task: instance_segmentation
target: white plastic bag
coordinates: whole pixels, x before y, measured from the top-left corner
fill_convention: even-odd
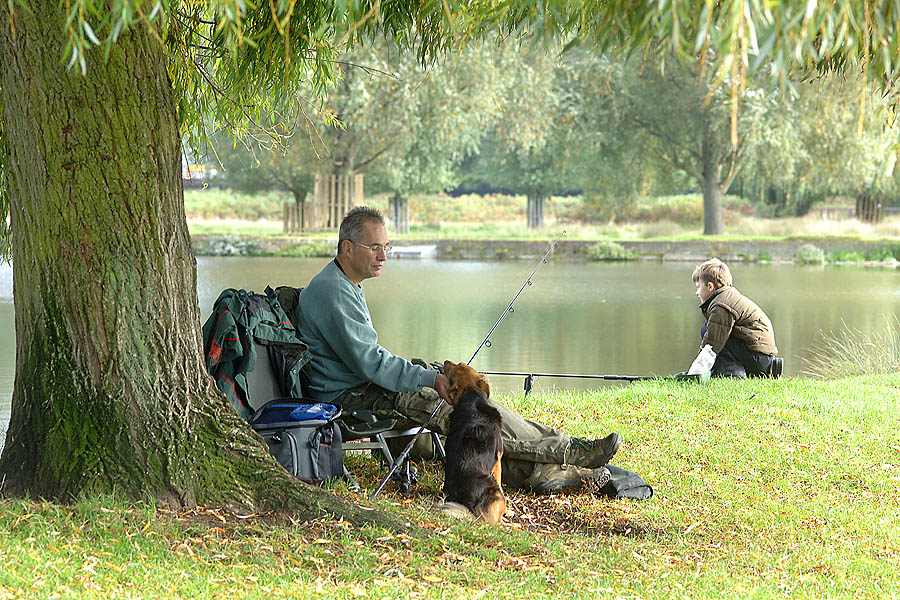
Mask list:
[[[711,370],[717,356],[715,352],[712,349],[711,345],[707,344],[701,350],[691,365],[688,374],[690,375],[703,373]]]

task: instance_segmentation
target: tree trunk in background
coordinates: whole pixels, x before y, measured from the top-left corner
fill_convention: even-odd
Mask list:
[[[704,165],[704,169],[702,185],[704,210],[704,235],[719,235],[723,233],[722,203],[722,191],[720,186],[719,175],[722,167],[718,165]]]
[[[86,77],[64,70],[60,49],[64,47],[64,11],[55,0],[29,0],[30,12],[0,1],[0,67],[9,171],[17,357],[11,419],[0,463],[0,478],[5,493],[69,501],[83,494],[109,493],[179,505],[211,504],[242,510],[284,509],[304,517],[336,512],[359,523],[385,520],[299,482],[274,463],[261,440],[225,401],[203,369],[195,267],[185,218],[180,169],[181,145],[163,46],[140,25],[122,35],[104,64],[100,48],[89,52]],[[15,28],[11,27],[9,6],[16,7]]]
[[[532,193],[527,195],[527,228],[540,228],[543,224],[544,202],[545,198],[543,195],[536,193]]]

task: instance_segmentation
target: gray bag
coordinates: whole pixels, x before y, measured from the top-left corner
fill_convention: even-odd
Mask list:
[[[270,452],[283,467],[294,476],[311,483],[321,483],[342,478],[344,474],[341,432],[335,419],[341,415],[341,409],[337,405],[322,403],[308,403],[289,398],[272,400],[259,409],[250,420],[250,424],[266,441]]]
[[[626,498],[637,500],[647,500],[653,496],[653,490],[651,486],[645,482],[641,476],[637,473],[608,464],[606,466],[610,473],[610,480],[600,489],[598,493],[614,499]]]

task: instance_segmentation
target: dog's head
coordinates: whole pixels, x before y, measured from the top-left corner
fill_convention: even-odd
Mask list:
[[[448,377],[450,383],[450,387],[448,395],[448,403],[455,406],[459,399],[467,389],[474,388],[484,393],[486,397],[490,397],[490,386],[488,380],[474,369],[464,363],[454,363],[450,361],[444,361],[443,370],[444,375]]]

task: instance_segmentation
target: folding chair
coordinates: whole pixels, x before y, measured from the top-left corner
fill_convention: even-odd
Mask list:
[[[370,450],[380,452],[382,466],[390,469],[396,462],[387,440],[413,437],[421,427],[406,429],[397,427],[397,419],[378,419],[373,411],[356,410],[358,411],[345,411],[338,421],[344,443],[344,452],[355,450]],[[397,481],[400,493],[405,496],[410,496],[410,486],[418,482],[418,474],[408,458],[394,473],[392,479]],[[442,463],[446,455],[443,445],[438,434],[426,428],[422,432],[430,437],[435,455]]]

